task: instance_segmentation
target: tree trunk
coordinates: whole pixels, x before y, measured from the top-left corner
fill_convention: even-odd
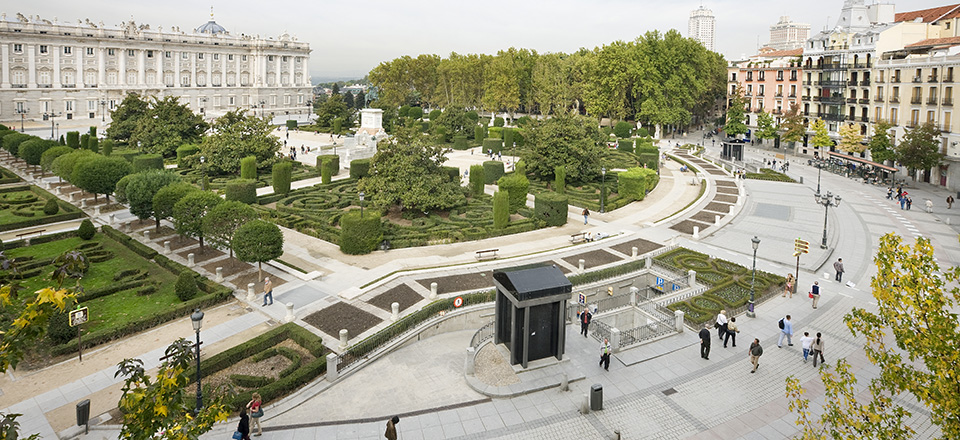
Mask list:
[[[262,262],[258,262],[258,281],[262,281],[263,280],[262,273]]]

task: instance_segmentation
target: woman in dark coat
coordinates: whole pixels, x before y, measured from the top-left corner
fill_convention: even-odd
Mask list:
[[[247,414],[246,407],[241,407],[239,414],[240,419],[236,430],[242,434],[242,440],[250,440],[249,433],[249,418]]]

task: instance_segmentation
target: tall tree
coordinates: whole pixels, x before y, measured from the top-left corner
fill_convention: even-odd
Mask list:
[[[211,209],[202,220],[202,224],[205,235],[214,246],[229,248],[230,257],[233,258],[233,249],[231,245],[234,236],[236,232],[241,226],[258,218],[258,215],[255,209],[245,203],[237,201],[225,201],[218,204]]]
[[[204,244],[205,231],[203,227],[203,219],[214,207],[223,202],[221,197],[209,191],[198,191],[188,193],[175,204],[173,208],[173,217],[176,230],[179,234],[192,236],[198,238],[201,250]]]
[[[544,115],[552,115],[572,105],[573,99],[573,84],[572,71],[573,63],[570,57],[557,53],[549,53],[538,57],[532,71],[532,90],[531,101],[533,108],[530,110],[535,110]]]
[[[262,263],[278,258],[283,254],[283,246],[284,238],[281,230],[275,224],[262,220],[253,220],[242,225],[234,234],[231,246],[239,260],[247,262],[258,262],[258,280],[262,280]]]
[[[785,142],[795,143],[801,141],[806,133],[806,126],[800,113],[799,105],[795,104],[791,104],[789,108],[786,112],[780,125],[780,129],[782,132],[781,139]]]
[[[105,131],[107,137],[122,145],[127,145],[137,128],[141,119],[146,117],[150,106],[149,102],[145,100],[138,94],[134,92],[129,92],[120,104],[111,113],[111,117],[112,121]],[[73,137],[78,139],[78,134]],[[68,133],[68,140],[71,138]]]
[[[109,195],[113,193],[119,180],[132,172],[131,163],[121,157],[107,157],[96,154],[89,160],[79,162],[73,171],[71,181],[75,185],[83,190],[94,194],[97,201],[97,194],[104,194],[109,204]]]
[[[245,157],[252,156],[257,157],[257,163],[266,163],[276,155],[280,148],[282,142],[272,134],[273,129],[269,122],[246,112],[242,109],[229,112],[215,121],[210,134],[204,138],[200,146],[201,154],[206,157],[206,166],[215,173],[237,173],[240,168],[240,160]]]
[[[153,197],[152,203],[154,214],[157,218],[163,219],[172,218],[174,207],[184,196],[193,192],[200,191],[196,186],[183,182],[179,182],[170,184],[160,189]]]
[[[733,95],[730,99],[726,114],[726,121],[723,129],[726,134],[734,138],[738,138],[747,132],[745,109],[748,103],[744,96],[743,90],[741,86],[737,86]]]
[[[202,136],[209,127],[201,115],[194,113],[187,105],[179,103],[179,98],[174,96],[168,96],[161,99],[154,98],[145,116],[138,119],[136,128],[130,136],[129,143],[149,152],[161,154],[167,157],[174,156],[177,148],[185,144],[195,144],[200,142]]]
[[[906,132],[896,149],[897,160],[909,169],[914,178],[917,170],[928,170],[941,164],[944,156],[940,151],[940,132],[934,123],[928,122]]]
[[[149,218],[155,214],[153,207],[153,201],[154,197],[160,189],[170,184],[182,181],[180,176],[172,172],[164,170],[151,170],[133,174],[123,180],[129,179],[123,191],[124,196],[130,207],[130,212],[142,220]],[[160,217],[155,217],[156,228],[159,229],[160,225]]]
[[[853,124],[843,124],[838,130],[838,134],[840,138],[838,142],[838,148],[843,151],[847,152],[860,153],[866,150],[866,145],[862,144],[863,137],[860,133],[860,129]]]
[[[881,163],[890,160],[896,159],[896,152],[893,145],[891,137],[889,132],[892,127],[887,120],[880,119],[873,127],[874,133],[869,142],[870,155],[872,160]]]
[[[553,180],[556,167],[563,167],[566,172],[567,182],[584,182],[595,178],[600,172],[600,159],[604,151],[603,141],[604,137],[597,127],[595,120],[577,115],[562,113],[551,118],[536,122],[532,128],[526,130],[526,143],[528,147],[521,155],[523,162],[528,164],[528,170],[542,180]]]
[[[823,120],[818,118],[813,121],[810,128],[813,133],[811,140],[811,144],[815,147],[822,149],[826,149],[834,144],[828,133],[826,125]]]
[[[762,141],[776,138],[778,134],[774,119],[771,114],[765,111],[761,111],[758,115],[756,137]]]
[[[513,53],[506,51],[500,51],[496,56],[492,57],[484,72],[483,99],[483,107],[493,112],[505,110],[512,114],[520,107],[519,70]]]
[[[354,113],[351,105],[346,102],[344,96],[339,94],[334,94],[316,110],[317,118],[317,125],[323,127],[333,127],[333,119],[340,119],[343,127],[349,127]]]

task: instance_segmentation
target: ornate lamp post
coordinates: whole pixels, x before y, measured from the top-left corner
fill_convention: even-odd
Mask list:
[[[51,122],[51,139],[55,139],[55,125],[54,121],[55,117],[59,116],[61,114],[52,112],[42,114],[44,118],[49,118]]]
[[[21,119],[21,133],[25,132],[24,127],[24,120],[25,114],[29,113],[29,109],[24,107],[18,107],[15,109],[15,113],[20,115]]]
[[[818,177],[817,189],[816,191],[818,195],[820,192],[820,185],[821,175],[822,169],[824,165],[822,161],[818,161],[817,160],[816,165],[818,169]]]
[[[205,191],[207,190],[206,186],[207,186],[206,178],[205,165],[205,160],[206,160],[205,156],[201,156],[200,159],[202,178],[202,190]]]
[[[602,178],[602,182],[600,202],[600,212],[603,213],[605,212],[605,200],[606,196],[605,189],[605,180],[606,168],[602,166],[601,170]]]
[[[196,335],[196,354],[197,376],[197,394],[196,413],[199,413],[203,406],[202,399],[201,373],[200,366],[200,332],[204,315],[204,314],[198,307],[190,316]]]
[[[841,197],[838,195],[834,196],[829,190],[824,196],[818,191],[815,195],[815,199],[816,203],[823,205],[825,210],[822,242],[820,248],[823,249],[827,249],[827,219],[828,209],[831,207],[838,207],[841,201]]]
[[[753,251],[753,265],[751,283],[750,299],[748,305],[747,316],[752,318],[756,318],[755,307],[755,288],[754,288],[756,268],[756,256],[759,245],[761,240],[758,237],[754,236],[751,240]]]
[[[365,193],[361,191],[358,195],[360,203],[361,210],[360,212],[361,216],[361,220],[363,217],[363,211],[364,207]]]
[[[102,122],[105,122],[105,117],[107,102],[104,98],[99,101],[99,105],[101,106],[101,117]]]

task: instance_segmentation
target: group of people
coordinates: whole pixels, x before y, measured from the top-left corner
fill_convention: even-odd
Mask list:
[[[599,365],[604,367],[608,372],[609,368],[612,350],[608,338],[604,338],[600,346],[600,356]],[[577,315],[578,320],[581,325],[581,334],[586,338],[593,315],[588,308],[584,307]]]
[[[892,199],[898,201],[902,210],[910,210],[912,206],[912,198],[909,196],[907,191],[903,191],[902,187],[898,186],[896,189],[896,198],[894,199],[894,190],[892,187],[888,187],[887,195],[887,199]]]
[[[713,324],[718,334],[719,339],[723,342],[723,347],[727,349],[728,341],[732,341],[732,347],[736,347],[736,336],[740,331],[736,324],[736,317],[727,318],[725,310],[721,310]],[[825,362],[823,355],[824,341],[821,333],[816,333],[816,338],[810,337],[809,332],[804,332],[804,336],[800,340],[802,348],[803,362],[806,363],[811,355],[813,356],[813,363],[816,368],[818,358],[821,363]],[[790,314],[778,320],[778,326],[780,331],[777,343],[777,348],[782,348],[785,339],[788,346],[792,346],[793,325]],[[698,334],[701,341],[700,348],[701,358],[709,360],[712,336],[707,322]],[[752,366],[751,373],[755,373],[759,366],[759,358],[763,353],[763,349],[758,338],[754,338],[747,353]]]

